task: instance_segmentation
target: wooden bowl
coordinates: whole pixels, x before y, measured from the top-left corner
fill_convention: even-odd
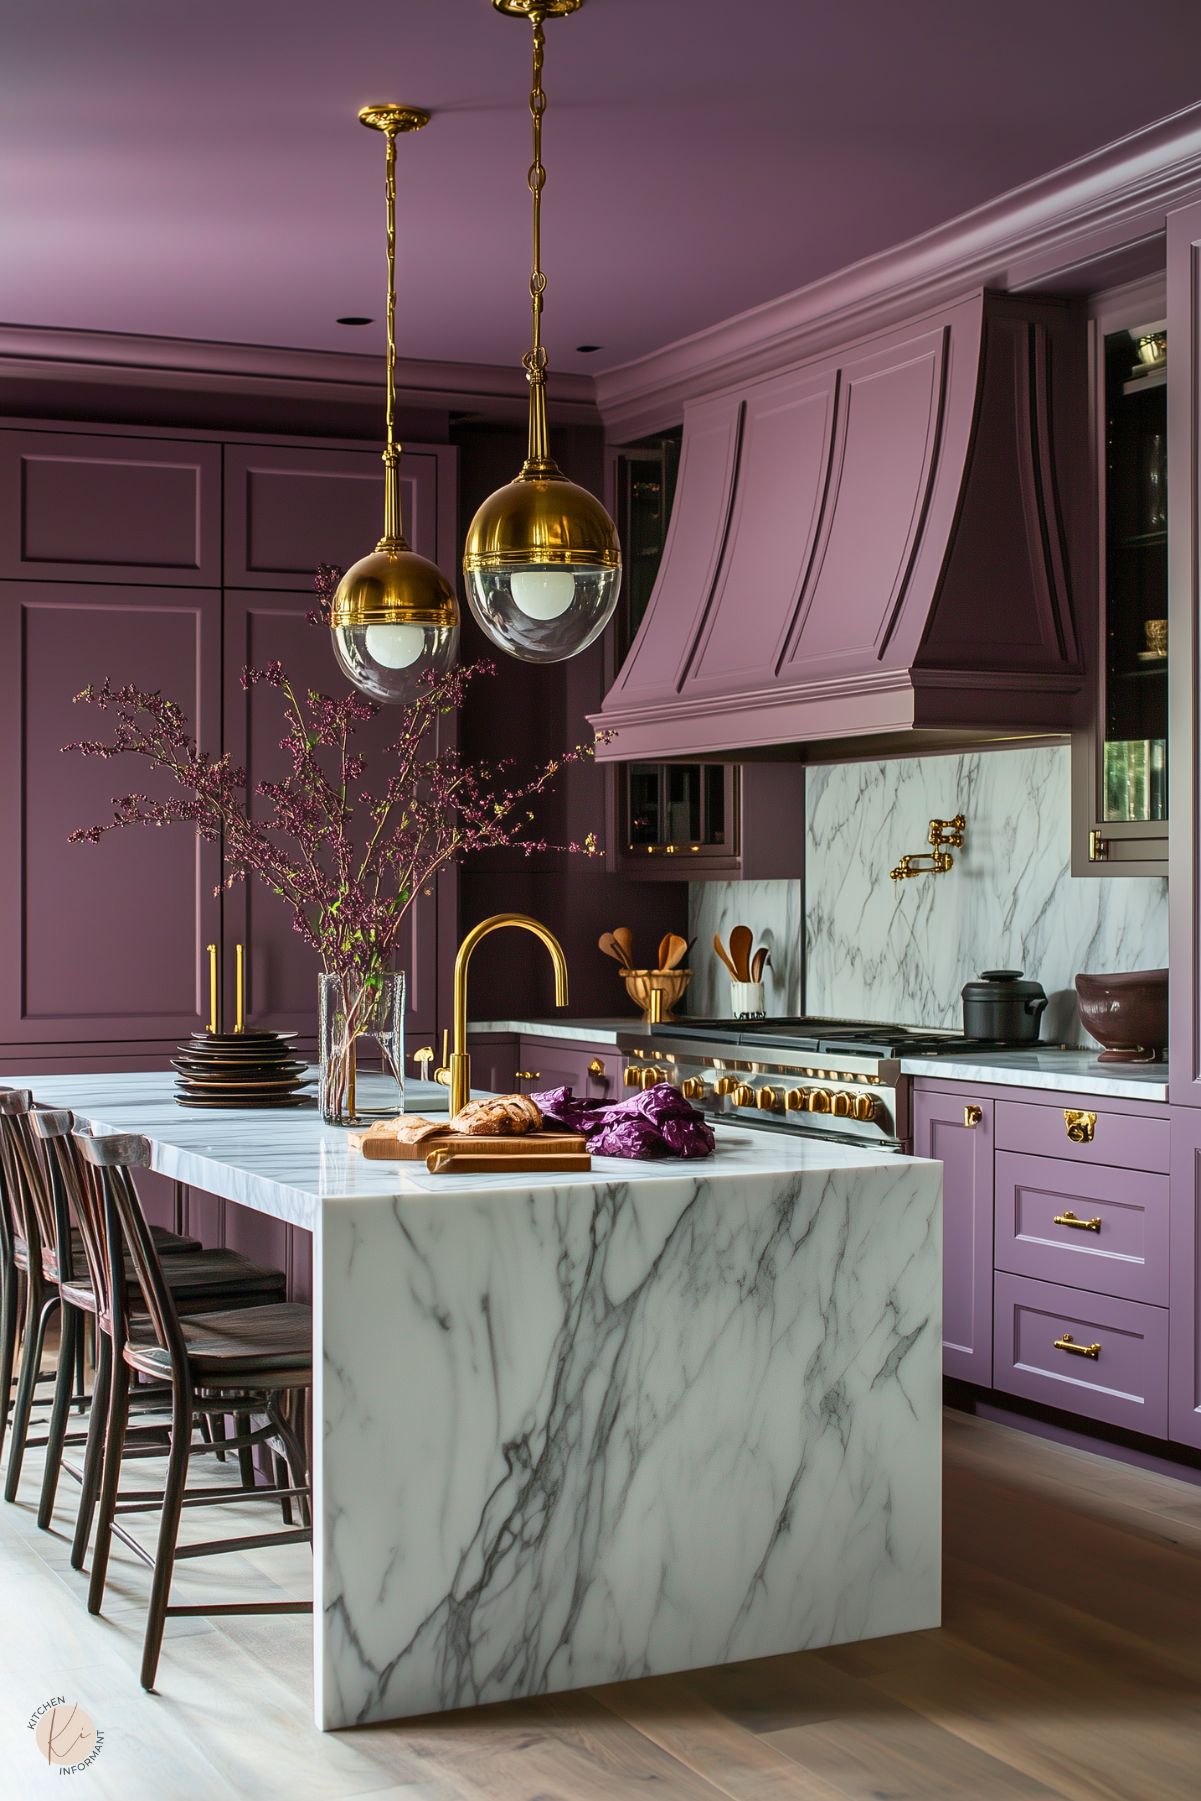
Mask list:
[[[1103,1062],[1157,1062],[1163,1055],[1168,1039],[1168,969],[1161,969],[1110,975],[1077,974],[1075,981],[1081,1020],[1092,1037],[1105,1047],[1097,1060]]]
[[[625,969],[619,972],[629,996],[648,1022],[652,1019],[651,995],[657,991],[662,997],[660,1020],[665,1021],[673,1017],[673,1010],[683,995],[691,979],[692,970],[677,968],[669,971]]]

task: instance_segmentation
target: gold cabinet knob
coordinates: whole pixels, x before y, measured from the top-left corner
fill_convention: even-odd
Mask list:
[[[625,1086],[630,1088],[639,1087],[641,1083],[641,1070],[635,1066],[626,1066],[623,1072],[623,1082]]]
[[[778,1102],[778,1098],[776,1090],[770,1086],[763,1086],[758,1091],[756,1098],[756,1104],[759,1110],[768,1111],[774,1110]]]
[[[429,1079],[429,1067],[436,1057],[433,1047],[427,1046],[418,1050],[412,1054],[412,1060],[420,1067],[422,1079]]]
[[[1095,1112],[1072,1109],[1064,1109],[1065,1124],[1068,1138],[1075,1143],[1091,1143],[1094,1139],[1097,1116]]]
[[[749,1107],[754,1103],[755,1091],[749,1084],[739,1083],[733,1088],[732,1097],[735,1105],[741,1107]]]
[[[807,1101],[807,1091],[803,1088],[798,1087],[787,1089],[784,1099],[785,1110],[792,1111],[800,1111],[805,1109]]]
[[[981,1106],[974,1104],[969,1104],[964,1106],[963,1115],[963,1121],[965,1128],[973,1129],[981,1123],[983,1118],[983,1112]]]
[[[738,1084],[735,1078],[727,1075],[722,1075],[715,1081],[715,1092],[722,1097],[732,1094]]]
[[[541,1072],[532,1070],[515,1070],[514,1074],[517,1081],[536,1081],[541,1079]]]
[[[854,1097],[853,1112],[855,1118],[860,1121],[870,1123],[877,1118],[878,1105],[876,1097],[870,1094],[859,1094]]]
[[[703,1095],[705,1086],[703,1079],[699,1077],[688,1077],[680,1085],[680,1091],[684,1098],[691,1100],[699,1098]]]
[[[606,1067],[603,1061],[598,1057],[594,1057],[588,1064],[587,1074],[595,1078],[600,1078],[605,1076],[606,1072]]]
[[[829,1113],[831,1109],[831,1095],[829,1091],[821,1088],[810,1091],[807,1098],[807,1107],[809,1111],[817,1113]]]

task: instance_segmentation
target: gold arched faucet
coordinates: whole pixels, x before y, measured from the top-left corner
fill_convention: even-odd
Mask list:
[[[505,913],[489,917],[475,926],[462,941],[455,960],[453,991],[453,1046],[448,1065],[435,1070],[435,1079],[450,1088],[450,1112],[453,1117],[470,1099],[470,1057],[466,1050],[467,1032],[467,971],[473,952],[485,937],[504,927],[516,927],[530,932],[544,944],[550,956],[555,974],[555,1005],[561,1009],[568,1003],[568,974],[565,956],[560,942],[548,928],[531,917],[514,913]]]

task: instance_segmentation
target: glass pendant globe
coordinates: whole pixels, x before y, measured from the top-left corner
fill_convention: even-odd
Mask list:
[[[336,626],[332,633],[335,656],[347,678],[368,697],[383,704],[405,704],[414,699],[429,676],[438,677],[454,664],[458,650],[459,630],[457,626],[367,625]]]
[[[489,638],[506,653],[528,662],[557,662],[578,654],[598,637],[613,614],[620,588],[621,567],[561,567],[532,565],[521,569],[471,570],[467,572],[468,597],[471,610]]]

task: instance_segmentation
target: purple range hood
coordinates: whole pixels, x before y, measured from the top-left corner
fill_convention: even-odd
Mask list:
[[[677,493],[658,581],[630,654],[592,724],[618,735],[597,750],[600,759],[798,755],[811,760],[965,744],[1068,729],[1077,722],[1083,675],[1068,572],[1085,566],[1088,493],[1085,326],[1071,303],[977,292],[898,329],[686,406]]]

